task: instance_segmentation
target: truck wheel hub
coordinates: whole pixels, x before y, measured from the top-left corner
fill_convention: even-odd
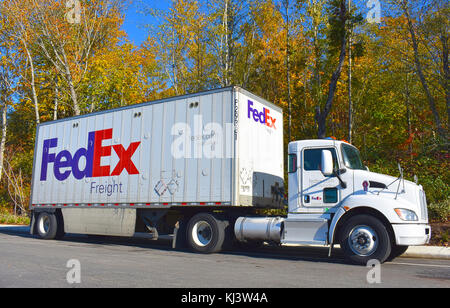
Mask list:
[[[46,216],[45,216],[40,220],[39,227],[39,228],[42,234],[47,234],[49,230],[50,226],[50,221],[48,217]]]
[[[207,245],[211,242],[212,236],[212,229],[209,223],[205,221],[199,221],[193,226],[192,231],[192,237],[195,243],[196,244],[203,247]]]
[[[367,226],[358,226],[353,228],[348,238],[350,249],[356,254],[362,256],[368,256],[374,253],[378,246],[377,236],[375,231],[371,228]]]

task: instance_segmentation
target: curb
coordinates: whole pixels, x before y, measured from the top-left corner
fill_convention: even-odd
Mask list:
[[[29,234],[30,230],[30,229],[29,225],[0,225],[0,230],[7,231],[14,233],[23,234]]]
[[[438,259],[450,260],[450,247],[432,246],[410,246],[408,249],[401,257],[415,258],[419,258]]]

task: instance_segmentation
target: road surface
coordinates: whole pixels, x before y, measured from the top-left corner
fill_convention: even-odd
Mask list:
[[[90,237],[83,235],[68,235],[61,241],[45,241],[29,235],[27,227],[0,227],[0,287],[155,287],[192,288],[219,288],[340,287],[450,287],[450,260],[436,260],[397,258],[392,262],[381,265],[379,269],[347,264],[338,248],[331,258],[327,257],[328,249],[320,247],[266,247],[256,250],[241,250],[208,255],[195,254],[187,251],[176,251],[171,249],[170,242],[159,240],[131,239],[104,237]],[[69,260],[79,261],[79,277],[71,272],[72,284],[67,281],[68,272],[77,269]]]

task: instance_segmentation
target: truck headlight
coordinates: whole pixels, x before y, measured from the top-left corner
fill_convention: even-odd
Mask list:
[[[418,218],[415,212],[410,210],[400,208],[396,208],[395,211],[401,220],[408,221],[417,221],[418,219]]]

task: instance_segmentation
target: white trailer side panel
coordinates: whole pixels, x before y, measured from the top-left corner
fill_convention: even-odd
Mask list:
[[[232,157],[225,154],[234,152],[234,143],[218,138],[224,136],[230,138],[232,134],[225,131],[226,123],[233,123],[233,88],[226,89],[148,103],[43,124],[39,125],[36,139],[31,206],[114,206],[129,205],[166,207],[172,205],[185,205],[191,203],[219,204],[232,205]],[[173,151],[181,150],[182,157],[174,156]],[[207,153],[214,151],[213,158]]]
[[[31,207],[104,207],[127,206],[167,208],[171,206],[218,205],[280,207],[281,203],[277,196],[278,189],[283,186],[283,126],[281,109],[240,88],[231,87],[222,89],[178,97],[40,124],[37,129],[33,174]],[[249,112],[249,100],[253,111]]]

